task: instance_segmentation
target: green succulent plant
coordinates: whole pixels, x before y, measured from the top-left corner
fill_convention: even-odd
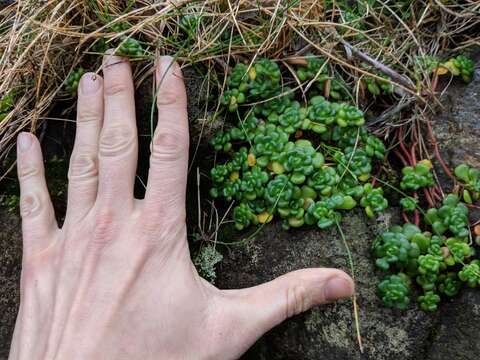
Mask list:
[[[341,217],[340,213],[336,211],[332,203],[325,200],[321,200],[310,205],[306,213],[305,218],[305,222],[310,225],[316,224],[320,229],[324,229],[329,227],[340,221]]]
[[[256,216],[247,204],[241,203],[233,209],[233,217],[235,224],[236,229],[241,230],[247,227],[251,224],[255,224],[259,222],[258,221]]]
[[[465,189],[463,195],[464,201],[467,203],[472,203],[480,198],[480,170],[472,168],[465,164],[461,164],[456,167],[454,171],[455,175],[464,185]]]
[[[405,212],[412,212],[416,209],[418,202],[418,200],[412,197],[405,197],[400,200],[400,204]]]
[[[77,94],[78,88],[80,80],[85,71],[82,67],[79,67],[71,72],[65,81],[65,88],[74,98]]]
[[[366,77],[362,80],[365,84],[366,88],[372,95],[377,96],[381,94],[392,94],[394,90],[394,86],[390,83],[386,81],[379,80],[375,78],[371,77]],[[384,75],[378,75],[381,77],[390,80],[388,76]]]
[[[469,287],[474,288],[480,286],[480,260],[474,260],[469,264],[465,264],[462,269],[458,274],[458,276],[461,281],[466,283]]]
[[[459,202],[459,197],[453,194],[449,194],[443,201],[443,206],[438,209],[433,208],[428,210],[425,216],[425,222],[431,226],[434,233],[441,235],[447,230],[451,231],[454,235],[461,238],[469,236],[468,221],[468,208],[463,204]]]
[[[12,89],[11,89],[1,98],[0,103],[0,123],[5,119],[8,114],[14,107],[14,100],[16,95],[16,91]]]
[[[318,80],[318,77],[322,74],[326,74],[328,70],[324,59],[316,57],[309,55],[307,58],[307,66],[299,67],[296,73],[300,81],[304,82],[305,81],[314,79],[316,76]]]
[[[309,177],[308,181],[308,185],[316,191],[318,191],[321,195],[326,196],[331,195],[335,187],[338,183],[340,179],[339,175],[337,173],[334,167],[325,166],[318,169]]]
[[[365,208],[365,212],[368,217],[372,218],[377,214],[383,212],[388,206],[388,201],[384,198],[383,193],[383,189],[379,187],[375,188],[369,183],[364,185],[364,193],[360,201],[361,206]]]
[[[372,248],[374,257],[376,258],[376,266],[383,270],[389,270],[393,266],[399,269],[406,269],[416,267],[416,260],[420,254],[420,250],[417,244],[409,241],[408,237],[408,231],[405,227],[395,226],[378,236],[373,243]]]
[[[408,166],[403,168],[402,171],[403,176],[400,185],[403,190],[408,189],[413,190],[417,190],[424,187],[428,187],[433,185],[433,176],[431,172],[430,173],[431,167],[428,162],[419,162],[415,167]]]
[[[418,300],[421,309],[425,311],[433,311],[437,310],[439,302],[441,301],[440,296],[432,291],[428,291],[423,295],[418,297],[417,302]]]
[[[410,280],[408,276],[402,273],[400,273],[396,275],[390,275],[385,278],[379,283],[378,288],[378,293],[383,302],[387,307],[396,308],[402,310],[406,310],[410,302]]]
[[[350,173],[356,175],[358,179],[362,181],[366,181],[369,177],[372,169],[371,159],[364,150],[358,148],[356,149],[353,147],[348,147],[342,152],[336,152],[333,158],[338,164],[337,168],[340,173]]]
[[[457,295],[460,290],[462,286],[462,284],[459,279],[456,272],[449,272],[448,273],[440,275],[438,278],[439,283],[438,288],[439,291],[449,297],[452,297]]]
[[[461,76],[465,82],[470,82],[474,73],[475,65],[474,61],[464,55],[459,55],[454,58],[452,58],[441,65],[449,69],[453,76]]]

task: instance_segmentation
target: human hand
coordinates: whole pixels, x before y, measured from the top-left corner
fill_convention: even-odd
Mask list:
[[[137,156],[137,138],[133,84],[130,66],[127,60],[107,54],[103,68],[104,79],[89,72],[83,76],[79,88],[76,139],[70,164],[67,214],[62,228],[58,229],[45,181],[40,146],[33,134],[21,133],[18,139],[18,168],[21,191],[21,209],[24,247],[21,286],[21,302],[9,359],[236,359],[264,333],[287,318],[314,306],[352,295],[353,282],[343,271],[332,269],[306,269],[293,272],[261,285],[249,289],[221,291],[200,277],[191,261],[187,242],[185,219],[185,198],[188,158],[188,126],[185,91],[180,69],[169,57],[162,57],[156,70],[156,80],[160,87],[157,100],[159,120],[151,147],[150,167],[145,199],[135,199],[133,193]]]

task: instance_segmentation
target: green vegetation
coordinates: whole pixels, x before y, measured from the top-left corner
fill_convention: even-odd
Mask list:
[[[417,190],[424,187],[432,186],[434,182],[433,181],[433,176],[431,172],[432,164],[427,160],[419,162],[415,167],[408,166],[404,167],[402,171],[403,176],[400,185],[402,189]]]
[[[386,157],[386,147],[380,139],[368,133],[363,113],[356,107],[344,102],[331,102],[321,95],[325,61],[308,56],[307,65],[297,68],[296,75],[302,81],[313,81],[314,85],[307,94],[307,100],[302,104],[289,87],[282,88],[281,68],[270,60],[262,59],[250,65],[237,64],[227,80],[227,87],[221,101],[228,119],[234,121],[212,137],[211,144],[225,162],[211,168],[212,187],[210,193],[212,197],[236,202],[232,212],[236,229],[243,230],[250,226],[268,223],[275,217],[279,217],[285,229],[311,225],[324,229],[339,223],[343,212],[361,205],[368,217],[373,218],[389,206],[382,187],[374,185],[372,171],[377,167],[376,162]],[[476,287],[480,282],[479,263],[474,258],[475,252],[469,237],[468,209],[455,194],[446,195],[440,208],[432,207],[425,212],[420,209],[418,191],[423,189],[427,195],[434,185],[433,166],[429,160],[415,161],[413,152],[407,156],[412,165],[403,167],[399,191],[403,196],[399,201],[405,213],[414,213],[415,223],[394,226],[376,238],[372,247],[376,265],[379,269],[390,273],[378,285],[378,293],[386,306],[401,309],[408,308],[415,283],[424,293],[416,298],[423,311],[436,311],[442,296],[454,297],[464,285]],[[480,171],[461,165],[454,171],[471,198],[478,199]],[[372,88],[374,96],[379,94],[376,88]],[[424,222],[420,225],[420,211]],[[401,191],[412,192],[412,196]]]
[[[210,141],[215,150],[224,153],[231,159],[225,163],[216,165],[211,171],[213,186],[210,192],[212,197],[238,201],[233,211],[233,218],[237,229],[244,229],[253,224],[262,224],[277,216],[281,217],[284,228],[315,224],[322,229],[333,225],[341,219],[341,211],[349,210],[360,204],[371,218],[389,206],[382,189],[369,183],[374,160],[385,157],[385,147],[381,140],[368,133],[364,126],[365,120],[362,112],[354,106],[344,103],[330,102],[313,89],[308,101],[302,106],[290,89],[281,87],[281,70],[275,62],[265,59],[261,59],[249,66],[241,63],[236,65],[227,81],[228,86],[220,102],[238,123],[218,132]],[[298,68],[297,74],[300,79],[316,79],[316,74],[321,72],[323,61],[309,56],[307,66]],[[307,140],[308,133],[320,135],[319,141]],[[314,83],[321,87],[322,78]]]
[[[85,72],[83,68],[80,67],[72,71],[65,81],[65,88],[72,96],[76,96],[77,94],[79,83],[82,76]]]
[[[383,271],[399,272],[397,275],[389,275],[379,284],[379,293],[386,306],[404,309],[409,302],[406,298],[410,295],[406,290],[406,284],[412,283],[412,279],[423,289],[424,295],[417,297],[421,310],[432,311],[436,310],[442,294],[448,297],[452,297],[456,295],[464,284],[473,287],[480,286],[480,275],[479,260],[473,260],[475,251],[469,239],[468,218],[468,208],[460,202],[458,196],[450,194],[443,200],[443,204],[439,209],[431,208],[425,213],[424,222],[430,227],[430,231],[423,231],[414,224],[406,224],[402,226],[394,226],[376,238],[372,247],[373,254],[376,260],[376,266]]]
[[[454,171],[455,175],[459,181],[463,183],[464,189],[463,194],[463,198],[465,202],[470,204],[474,201],[478,200],[480,196],[480,170],[472,168],[465,164],[461,164],[456,167]]]
[[[449,60],[441,65],[446,67],[450,72],[453,76],[461,76],[465,82],[470,82],[473,74],[475,65],[473,61],[469,58],[463,55],[458,55],[457,57],[449,59]]]
[[[1,98],[0,103],[0,123],[5,119],[8,114],[14,107],[14,101],[16,93],[14,90],[10,90]]]

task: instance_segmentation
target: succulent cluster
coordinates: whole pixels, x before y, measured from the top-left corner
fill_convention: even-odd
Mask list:
[[[375,96],[379,95],[392,94],[394,90],[394,86],[390,83],[386,81],[379,80],[375,78],[371,77],[365,77],[363,80],[367,90],[373,95]],[[378,75],[381,77],[386,79],[390,79],[385,75]]]
[[[429,160],[422,160],[417,164],[413,167],[411,166],[407,166],[402,169],[402,177],[400,185],[402,190],[417,190],[421,188],[426,187],[433,186],[434,183],[433,179],[433,175],[431,171],[432,165]]]
[[[65,81],[65,89],[74,97],[77,95],[78,87],[80,80],[82,76],[85,72],[83,68],[79,66],[79,68],[73,70],[69,75]]]
[[[416,211],[419,202],[415,192],[420,189],[430,187],[434,185],[433,175],[431,171],[433,166],[430,160],[425,159],[420,161],[414,166],[407,166],[402,169],[402,178],[400,184],[401,189],[405,191],[409,191],[413,192],[414,196],[407,196],[399,200],[405,214]]]
[[[296,72],[298,79],[303,82],[314,80],[315,90],[327,97],[336,100],[347,100],[350,96],[350,90],[348,86],[341,77],[329,75],[329,69],[325,60],[311,55],[307,57],[307,62],[306,66],[300,66]]]
[[[469,240],[468,215],[468,208],[462,203],[456,195],[450,194],[444,199],[442,207],[429,209],[425,215],[424,221],[430,227],[431,231],[422,231],[415,225],[407,223],[402,226],[394,226],[376,238],[372,247],[373,254],[376,260],[376,265],[379,269],[397,273],[385,277],[378,286],[378,292],[386,306],[401,309],[406,309],[410,302],[413,281],[423,289],[423,294],[416,299],[423,311],[435,311],[442,295],[449,297],[455,296],[464,285],[471,287],[480,286],[480,275],[479,260],[474,260],[475,251]]]
[[[462,182],[464,188],[463,193],[463,198],[465,202],[470,204],[479,199],[480,197],[480,170],[472,168],[465,164],[461,164],[456,167],[454,171],[455,175],[460,182]]]
[[[460,55],[451,58],[445,61],[441,61],[435,56],[428,55],[422,57],[418,59],[418,64],[421,69],[430,72],[436,71],[439,76],[448,73],[454,76],[461,76],[465,82],[471,82],[475,67],[474,61],[464,55]]]
[[[140,41],[131,36],[123,35],[114,41],[108,42],[103,38],[99,38],[95,43],[92,48],[93,51],[100,53],[105,53],[108,48],[112,47],[117,49],[116,54],[122,56],[131,58],[140,57],[144,56],[145,51]],[[114,34],[124,32],[130,28],[130,24],[123,22],[118,22],[108,27],[109,31]]]
[[[381,188],[372,186],[370,182],[374,159],[383,159],[386,150],[382,141],[366,131],[363,113],[354,106],[344,103],[331,102],[314,93],[304,105],[295,100],[294,95],[287,87],[282,89],[280,69],[276,63],[266,59],[262,59],[249,66],[237,63],[227,81],[228,87],[224,93],[222,103],[229,112],[235,112],[236,125],[218,132],[211,140],[213,148],[231,158],[225,163],[219,164],[211,169],[212,187],[210,193],[213,198],[223,198],[228,201],[236,200],[233,216],[236,228],[241,230],[253,224],[261,224],[271,221],[274,216],[279,216],[285,228],[316,224],[321,229],[335,224],[341,217],[341,211],[352,209],[359,204],[370,218],[383,211],[388,205]],[[297,69],[300,79],[313,79],[321,69],[320,60],[310,59],[306,68]],[[256,105],[241,106],[248,102]]]
[[[442,64],[442,66],[448,69],[453,76],[461,76],[465,82],[470,82],[473,74],[475,65],[473,60],[463,55],[458,55],[457,57],[449,59],[448,61]]]

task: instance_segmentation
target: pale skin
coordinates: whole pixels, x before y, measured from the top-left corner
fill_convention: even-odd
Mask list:
[[[320,304],[328,303],[353,294],[353,282],[347,274],[337,269],[315,268],[294,271],[262,285],[240,290],[219,290],[199,276],[190,259],[185,222],[185,198],[189,145],[185,90],[180,68],[168,56],[157,60],[156,79],[159,86],[157,102],[159,120],[151,146],[150,167],[145,199],[134,199],[133,191],[137,158],[137,138],[133,84],[130,65],[127,60],[108,55],[104,58],[103,77],[89,73],[83,76],[79,85],[77,125],[74,150],[70,162],[67,212],[62,229],[57,225],[45,182],[42,156],[39,142],[33,134],[21,133],[18,139],[18,170],[21,189],[21,206],[23,241],[23,264],[21,280],[21,301],[10,353],[10,359],[130,359],[235,359],[247,350],[261,335],[287,318]]]

